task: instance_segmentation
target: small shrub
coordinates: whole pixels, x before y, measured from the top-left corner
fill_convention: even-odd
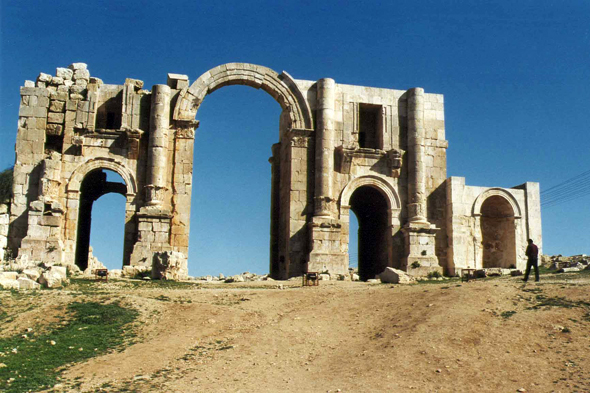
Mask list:
[[[505,319],[507,319],[516,314],[516,311],[505,311],[501,313],[501,317]]]
[[[431,271],[433,272],[429,272],[427,276],[429,277],[427,278],[437,278],[442,277],[442,274],[438,271]]]
[[[411,267],[415,269],[416,268],[422,267],[421,266],[421,265],[419,261],[414,261],[411,265]]]

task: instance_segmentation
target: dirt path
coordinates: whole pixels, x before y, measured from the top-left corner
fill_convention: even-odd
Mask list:
[[[72,367],[64,373],[70,391],[76,378],[83,382],[75,390],[103,391],[230,392],[377,392],[383,391],[450,392],[514,392],[523,387],[528,392],[557,392],[590,391],[590,306],[580,302],[588,301],[590,281],[545,280],[539,285],[524,285],[513,277],[465,283],[454,281],[406,286],[342,282],[323,283],[318,287],[300,288],[295,281],[286,284],[284,289],[276,289],[276,283],[253,288],[238,284],[226,284],[190,290],[116,290],[112,293],[144,311],[138,343],[119,353],[112,353]]]

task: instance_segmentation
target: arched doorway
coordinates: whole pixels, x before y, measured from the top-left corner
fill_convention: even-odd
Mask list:
[[[269,224],[279,221],[277,216],[271,218],[271,187],[278,190],[280,175],[273,179],[277,184],[271,185],[271,165],[268,158],[273,154],[272,148],[278,141],[278,128],[281,108],[273,98],[250,87],[237,85],[226,87],[206,96],[199,109],[198,118],[200,125],[195,135],[194,147],[192,201],[189,249],[189,267],[192,274],[199,276],[223,274],[232,275],[247,271],[258,274],[269,273]],[[255,117],[253,113],[270,113],[275,112],[276,116]]]
[[[388,265],[388,204],[386,199],[379,190],[371,186],[366,185],[358,188],[353,192],[350,198],[350,208],[356,216],[358,221],[358,261],[359,275],[361,280],[366,280],[374,278],[377,274],[381,273]],[[351,238],[356,234],[350,233]]]
[[[75,263],[81,270],[85,270],[88,266],[88,260],[90,244],[90,237],[92,226],[92,212],[94,203],[101,197],[109,193],[114,193],[119,194],[125,197],[127,193],[127,187],[120,176],[115,172],[108,170],[100,169],[96,169],[89,172],[84,178],[80,185],[80,194],[78,220],[75,259]],[[111,176],[107,179],[107,171]],[[124,216],[120,218],[124,222],[125,218]]]
[[[513,208],[507,199],[499,195],[494,195],[485,199],[481,206],[481,217],[480,221],[482,238],[483,255],[482,268],[492,268],[496,267],[505,268],[515,267],[516,261],[515,213]]]
[[[314,128],[312,112],[306,98],[293,78],[285,72],[279,74],[268,68],[252,64],[240,63],[228,63],[209,70],[192,83],[190,87],[182,90],[175,103],[172,119],[183,135],[186,127],[192,127],[197,116],[200,107],[207,95],[223,87],[231,85],[243,85],[266,91],[282,108],[279,118],[279,142],[272,145],[271,160],[271,183],[270,268],[273,278],[286,278],[300,274],[307,258],[307,226],[311,214],[306,207],[313,201],[313,190],[306,181],[313,170],[313,148]],[[190,202],[175,206],[175,214],[186,219],[171,222],[172,246],[188,254],[187,245],[191,226],[186,218],[191,215]],[[182,199],[191,201],[192,187],[186,187],[185,177],[179,177],[178,188],[186,188]],[[232,225],[240,226],[239,218],[235,217]],[[240,189],[236,186],[231,192],[239,195]],[[249,113],[249,117],[255,117],[257,113]],[[249,231],[248,227],[241,227],[242,231]],[[192,248],[192,255],[200,251]],[[223,199],[223,195],[217,195],[216,199]],[[248,207],[244,206],[242,211],[247,211]]]

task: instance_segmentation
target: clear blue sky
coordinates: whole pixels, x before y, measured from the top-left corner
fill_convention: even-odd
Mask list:
[[[122,84],[127,76],[144,80],[147,87],[166,82],[167,72],[187,74],[192,80],[213,67],[228,62],[249,62],[290,73],[294,78],[312,80],[330,76],[340,83],[403,89],[419,86],[429,92],[445,94],[448,176],[464,176],[468,185],[510,187],[528,181],[539,181],[543,190],[590,169],[590,2],[585,0],[553,1],[363,1],[354,3],[311,1],[191,1],[181,2],[37,1],[18,2],[1,0],[0,77],[0,169],[13,165],[19,101],[19,86],[43,72],[54,74],[56,68],[75,62],[87,62],[91,74],[113,84]],[[196,141],[189,269],[192,275],[253,271],[263,273],[268,271],[270,163],[270,145],[278,140],[279,105],[265,92],[234,85],[207,96],[197,116],[201,122]],[[543,210],[544,252],[551,254],[590,253],[590,194]],[[113,194],[97,202],[91,243],[98,257],[111,267],[120,267],[121,245],[117,243],[117,229],[122,233],[123,206],[121,198]]]

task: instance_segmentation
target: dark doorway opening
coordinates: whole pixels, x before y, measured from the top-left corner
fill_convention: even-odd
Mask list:
[[[512,207],[506,199],[500,196],[491,196],[484,201],[481,207],[481,227],[483,251],[483,268],[495,268],[493,267],[507,268],[514,267],[516,263],[515,222],[514,212]]]
[[[80,189],[79,214],[75,259],[75,263],[81,270],[85,270],[88,266],[88,260],[90,244],[90,236],[92,225],[92,210],[94,202],[104,195],[110,193],[116,193],[125,196],[127,193],[127,188],[124,183],[107,180],[107,173],[100,168],[87,174],[82,183]]]
[[[350,199],[350,203],[351,209],[356,216],[358,221],[358,266],[360,279],[364,281],[373,278],[384,270],[388,265],[388,237],[387,233],[388,223],[388,205],[386,200],[380,191],[370,186],[362,186],[355,190]],[[352,232],[350,236],[355,236]]]

